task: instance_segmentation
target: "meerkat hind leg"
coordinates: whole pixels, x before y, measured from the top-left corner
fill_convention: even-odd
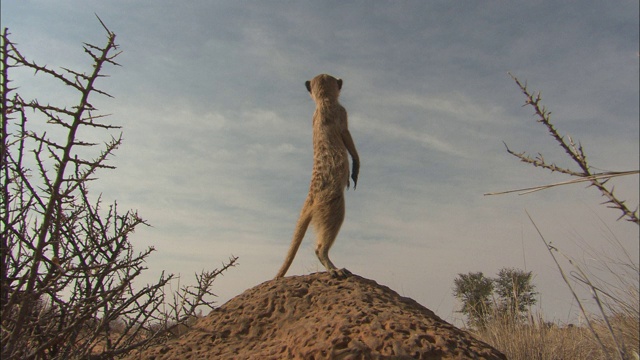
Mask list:
[[[336,238],[339,232],[344,219],[345,210],[344,197],[339,197],[326,206],[319,210],[318,216],[315,220],[315,225],[317,233],[317,241],[315,253],[320,261],[333,278],[343,278],[351,274],[347,269],[338,269],[332,262],[329,257],[328,253]]]
[[[344,278],[352,274],[345,268],[339,269],[333,264],[328,255],[329,246],[324,246],[319,240],[316,250],[316,254],[321,262],[333,278]]]

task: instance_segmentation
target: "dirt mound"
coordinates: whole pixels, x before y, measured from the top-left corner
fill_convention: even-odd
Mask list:
[[[130,359],[361,359],[507,359],[503,354],[439,318],[431,311],[411,299],[399,296],[396,292],[371,280],[354,275],[344,279],[333,279],[325,272],[310,275],[289,277],[266,282],[246,291],[199,320],[190,331],[164,345],[148,349],[141,353],[133,354]]]

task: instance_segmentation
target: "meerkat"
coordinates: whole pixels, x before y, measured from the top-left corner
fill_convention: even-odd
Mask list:
[[[313,148],[314,160],[309,192],[301,211],[287,256],[276,277],[283,277],[289,268],[303,239],[309,224],[313,226],[317,235],[315,253],[328,272],[334,277],[344,277],[350,274],[346,269],[337,269],[329,258],[328,253],[336,238],[343,222],[345,214],[344,190],[349,187],[349,164],[347,152],[352,156],[352,175],[354,191],[357,184],[360,162],[353,140],[348,128],[347,113],[344,107],[339,103],[338,99],[342,85],[342,80],[326,74],[321,74],[306,82],[306,87],[317,106],[313,115]]]

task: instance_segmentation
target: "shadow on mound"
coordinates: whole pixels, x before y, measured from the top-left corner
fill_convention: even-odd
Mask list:
[[[387,287],[354,274],[344,279],[334,279],[326,273],[316,273],[311,275],[290,277],[268,281],[246,291],[199,320],[188,333],[163,345],[147,349],[140,353],[131,354],[131,359],[349,359],[507,359],[500,352],[441,319],[428,309],[409,298],[402,297]]]

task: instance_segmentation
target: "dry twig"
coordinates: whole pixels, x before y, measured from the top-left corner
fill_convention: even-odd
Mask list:
[[[626,220],[640,225],[640,219],[638,215],[638,207],[633,211],[628,208],[624,200],[618,199],[614,192],[614,187],[609,188],[605,185],[612,177],[627,175],[638,174],[639,170],[621,172],[593,173],[587,161],[587,157],[581,144],[576,144],[570,136],[561,136],[550,120],[551,112],[541,105],[541,93],[532,93],[527,89],[527,85],[522,83],[514,75],[510,74],[526,98],[525,106],[531,106],[534,110],[538,122],[544,125],[550,135],[579,168],[579,171],[561,167],[553,163],[548,163],[540,152],[535,159],[523,152],[518,153],[513,151],[505,144],[508,153],[518,158],[523,162],[555,172],[559,172],[580,178],[576,180],[519,190],[488,193],[484,195],[494,195],[531,190],[529,192],[541,190],[556,186],[586,181],[599,190],[606,199],[604,203],[610,208],[618,209],[621,213],[619,219],[625,218]]]

